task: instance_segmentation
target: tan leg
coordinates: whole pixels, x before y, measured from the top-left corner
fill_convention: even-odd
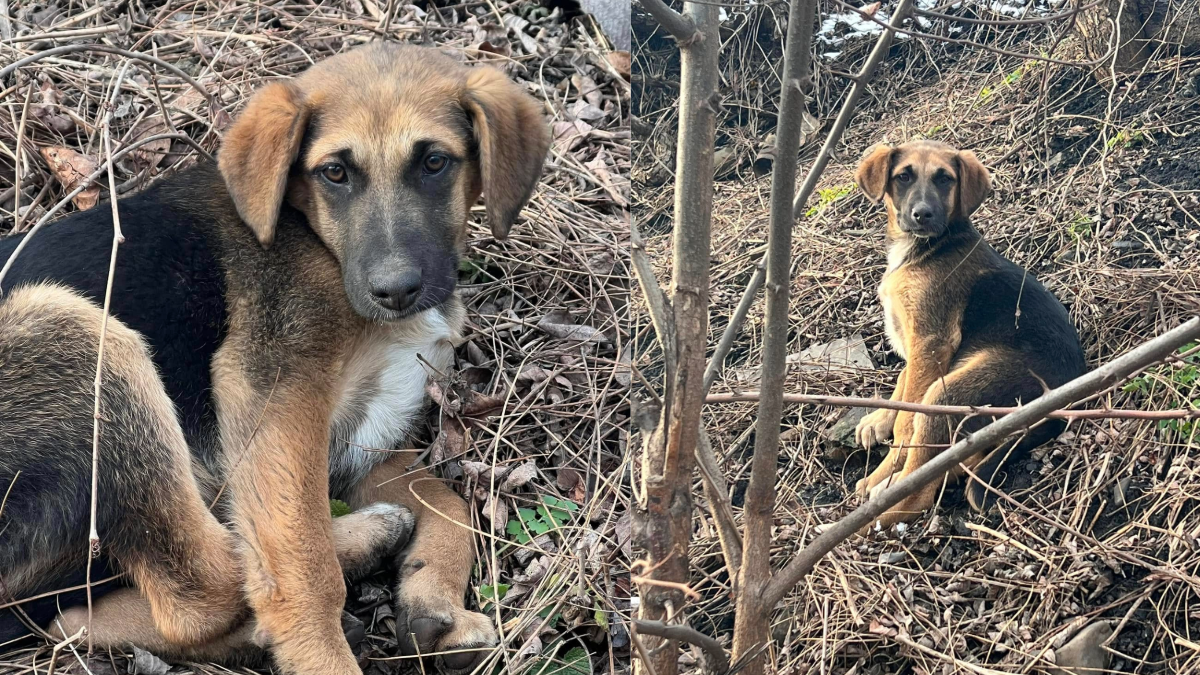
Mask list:
[[[413,460],[412,453],[399,453],[372,471],[358,487],[351,501],[351,506],[382,501],[401,504],[412,510],[417,521],[415,534],[405,554],[396,591],[398,629],[405,654],[449,652],[439,657],[445,668],[452,671],[464,671],[473,668],[497,641],[495,628],[487,616],[465,609],[464,600],[475,558],[467,504],[447,486],[423,468],[406,469]]]
[[[242,620],[232,631],[203,643],[188,646],[166,639],[159,630],[153,618],[149,601],[135,588],[124,588],[112,592],[95,602],[93,608],[93,619],[88,632],[95,646],[104,649],[121,649],[134,645],[160,656],[181,659],[229,662],[236,660],[261,660],[265,655],[262,642],[257,642],[253,621]],[[51,624],[49,633],[59,639],[76,634],[80,628],[88,626],[88,612],[85,605],[66,610]]]
[[[895,440],[886,457],[876,469],[857,483],[856,490],[860,495],[865,496],[878,485],[883,483],[904,465],[906,454],[906,444],[911,436],[911,414],[889,409],[879,409],[862,419],[856,429],[856,439],[864,448],[868,449],[894,435]],[[907,401],[908,366],[898,376],[897,385],[890,399],[894,401]]]
[[[952,371],[929,386],[920,401],[925,404],[978,405],[993,404],[1010,405],[1017,399],[1031,400],[1041,393],[1037,381],[1029,375],[1016,356],[1002,350],[979,352]],[[921,467],[945,448],[952,440],[962,418],[958,416],[912,414],[911,446],[907,451],[903,466],[894,476],[895,481],[903,479]],[[881,515],[878,521],[885,528],[899,522],[909,522],[934,505],[944,481],[935,481]],[[985,420],[972,418],[966,431],[983,424]],[[950,472],[949,479],[953,482],[961,472],[956,469]],[[968,464],[977,461],[984,453],[967,460]]]

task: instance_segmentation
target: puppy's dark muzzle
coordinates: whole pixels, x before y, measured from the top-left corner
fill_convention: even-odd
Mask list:
[[[945,210],[940,205],[927,202],[921,202],[912,206],[907,213],[903,214],[899,220],[900,227],[903,232],[920,237],[934,237],[939,235],[946,229],[946,217]]]
[[[423,288],[422,276],[419,270],[405,270],[400,272],[377,274],[367,279],[371,296],[375,303],[384,309],[394,312],[404,312],[413,306],[421,296]]]

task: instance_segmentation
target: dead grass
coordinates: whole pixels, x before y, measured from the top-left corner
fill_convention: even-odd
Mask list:
[[[448,397],[494,397],[501,406],[491,417],[471,420],[433,413],[427,438],[442,476],[456,480],[474,505],[481,558],[470,601],[496,617],[504,639],[486,667],[514,673],[619,672],[627,667],[628,639],[623,619],[629,605],[626,434],[628,375],[617,366],[628,359],[628,245],[629,99],[628,71],[591,18],[539,3],[445,2],[415,5],[366,1],[270,3],[241,1],[142,4],[13,3],[0,21],[17,39],[0,43],[0,64],[63,44],[105,44],[155,56],[187,72],[214,98],[212,104],[179,77],[134,60],[116,103],[114,150],[156,134],[183,134],[214,154],[223,131],[253,89],[270,78],[294,75],[315,61],[374,39],[432,42],[470,62],[489,62],[506,70],[546,103],[558,136],[542,182],[512,237],[502,244],[491,239],[479,208],[475,210],[461,290],[470,307],[468,341],[459,350],[459,367],[442,386]],[[125,58],[111,54],[79,52],[44,59],[0,83],[0,232],[27,229],[66,193],[72,182],[101,165],[100,106]],[[348,609],[366,624],[367,637],[357,648],[367,673],[393,673],[416,668],[412,661],[397,661],[387,573],[351,589]],[[129,192],[196,160],[196,150],[176,137],[146,145],[118,163],[117,193]],[[0,655],[0,673],[42,672],[50,656],[44,644]],[[543,527],[548,521],[534,510],[548,498],[563,500],[548,531],[529,543],[512,532]],[[108,198],[103,177],[61,213]],[[125,672],[124,658],[93,659],[92,672]],[[57,672],[83,672],[80,662],[63,654]],[[232,672],[211,664],[189,664],[191,672]],[[524,481],[502,481],[515,471]]]
[[[883,215],[853,188],[852,170],[864,150],[875,143],[926,136],[974,150],[992,170],[997,190],[974,219],[996,250],[1029,269],[1067,305],[1093,367],[1200,312],[1200,152],[1200,58],[1166,55],[1110,92],[1082,71],[906,39],[894,46],[794,232],[790,352],[861,332],[879,369],[789,371],[787,391],[867,396],[889,394],[901,361],[887,348],[876,288],[884,268]],[[923,518],[905,532],[843,544],[791,595],[775,617],[772,659],[779,673],[877,673],[1038,672],[1050,651],[1089,621],[1119,622],[1111,669],[1124,673],[1183,673],[1200,669],[1200,586],[1193,574],[1200,562],[1199,427],[1165,428],[1129,419],[1081,423],[1036,453],[1025,467],[1031,476],[1010,502],[983,516],[971,513],[955,489],[946,490],[936,516]],[[730,11],[723,29],[723,113],[717,154],[731,157],[715,185],[711,345],[715,344],[765,248],[769,176],[757,176],[752,164],[775,125],[784,6],[767,3]],[[850,494],[867,461],[866,453],[827,442],[823,434],[845,411],[793,406],[786,411],[776,528],[777,566],[813,536],[813,527],[845,515],[858,501]],[[661,280],[669,276],[674,131],[678,68],[673,46],[635,19],[634,211]],[[728,585],[713,524],[702,510],[692,548],[693,586],[705,599],[687,609],[691,624],[728,642],[732,624]],[[707,408],[708,429],[739,507],[749,476],[755,406],[738,404]],[[1176,364],[1106,393],[1092,405],[1163,409],[1200,399],[1196,364]],[[846,44],[837,62],[821,62],[811,111],[823,126],[801,149],[801,174],[815,156],[847,85],[830,71],[856,71],[870,44]],[[732,352],[715,390],[755,389],[763,328],[760,301]],[[1060,36],[1040,28],[986,35],[980,28],[971,37],[1026,53],[1049,49]],[[635,365],[655,382],[657,349],[643,311],[634,315]],[[1071,55],[1071,38],[1055,54]]]

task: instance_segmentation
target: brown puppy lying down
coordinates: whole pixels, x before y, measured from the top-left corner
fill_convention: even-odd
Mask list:
[[[493,233],[503,239],[537,183],[550,140],[541,105],[494,68],[464,66],[432,49],[377,43],[324,61],[294,80],[268,84],[256,93],[224,139],[217,166],[201,164],[118,203],[125,240],[118,255],[103,374],[98,523],[102,550],[92,578],[124,572],[123,584],[96,587],[91,636],[99,646],[136,644],[166,655],[213,659],[243,656],[265,643],[284,672],[317,675],[360,673],[340,626],[346,575],[363,574],[381,557],[397,563],[397,629],[405,654],[444,652],[439,663],[448,670],[471,669],[497,638],[490,619],[463,607],[474,557],[468,507],[451,489],[412,464],[412,454],[380,452],[405,441],[425,403],[426,365],[447,369],[465,313],[454,292],[469,210],[483,192]],[[109,204],[64,219],[32,237],[7,277],[0,301],[0,484],[8,495],[0,520],[0,604],[82,584],[90,516],[93,381],[112,228]],[[53,633],[72,635],[88,621],[78,591],[0,611],[0,642],[52,621]],[[330,496],[349,502],[355,513],[331,520]],[[0,261],[6,260],[23,238],[0,239]]]

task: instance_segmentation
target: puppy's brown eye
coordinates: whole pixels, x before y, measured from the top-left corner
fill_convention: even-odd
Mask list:
[[[424,171],[429,174],[435,174],[439,173],[445,168],[448,163],[448,159],[445,155],[432,154],[425,158],[423,165]]]
[[[322,176],[327,180],[333,183],[338,184],[344,183],[346,179],[346,172],[343,166],[335,164],[331,164],[324,167],[321,171]]]
[[[902,183],[906,183],[910,181],[913,177],[907,172],[897,174],[896,179]]]

